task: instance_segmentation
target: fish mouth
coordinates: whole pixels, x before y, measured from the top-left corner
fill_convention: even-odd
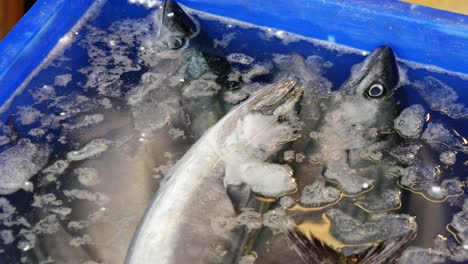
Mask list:
[[[378,47],[370,54],[367,57],[359,66],[359,68],[354,74],[349,81],[344,84],[344,87],[347,94],[355,94],[363,91],[360,90],[362,85],[368,85],[377,82],[387,89],[387,94],[391,94],[396,87],[399,81],[399,72],[394,51],[389,45],[383,45]]]
[[[160,11],[157,18],[159,24],[158,37],[162,36],[164,40],[171,49],[179,49],[186,45],[189,39],[193,38],[198,32],[198,28],[197,24],[179,5],[176,1],[172,0],[164,0],[160,7]]]
[[[270,113],[279,107],[285,104],[290,101],[296,101],[303,93],[303,84],[299,78],[293,77],[288,77],[280,80],[269,87],[261,91],[256,97],[253,101],[251,106],[251,110],[258,112],[266,113]]]

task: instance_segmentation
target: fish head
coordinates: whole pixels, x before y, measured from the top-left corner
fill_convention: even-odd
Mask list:
[[[231,118],[227,117],[228,120],[233,120],[225,126],[220,134],[220,143],[227,149],[236,149],[236,151],[227,151],[234,153],[241,147],[243,153],[249,153],[249,157],[262,160],[266,160],[280,149],[283,144],[294,140],[298,137],[295,132],[300,129],[300,123],[298,119],[298,104],[301,98],[303,90],[303,83],[296,77],[282,79],[258,91],[242,104],[228,114]]]
[[[286,77],[267,87],[259,91],[255,96],[250,102],[250,111],[265,114],[283,115],[292,110],[291,107],[295,107],[295,105],[299,100],[302,95],[304,90],[304,86],[301,80],[295,77]]]
[[[158,37],[165,43],[168,48],[175,50],[180,49],[184,47],[188,44],[189,39],[193,38],[198,32],[198,26],[196,22],[173,0],[166,0],[161,4],[159,12],[157,12],[156,18],[159,26]]]
[[[390,46],[380,46],[371,53],[361,64],[354,68],[351,77],[343,86],[342,91],[347,95],[361,95],[365,98],[371,100],[378,100],[390,97],[393,93],[399,82],[399,73],[394,52]]]
[[[395,109],[394,101],[392,100],[392,96],[399,82],[398,66],[392,49],[388,46],[380,46],[374,51],[360,64],[355,66],[351,71],[351,77],[343,85],[334,98],[332,103],[327,109],[325,116],[325,124],[322,129],[322,131],[326,137],[322,140],[326,148],[340,150],[363,149],[381,138],[373,135],[370,131],[387,131],[393,124]]]

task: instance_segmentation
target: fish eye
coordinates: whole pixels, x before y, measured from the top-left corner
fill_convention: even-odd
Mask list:
[[[183,45],[184,47],[185,41],[182,37],[178,36],[174,36],[172,37],[171,37],[168,44],[169,44],[169,48],[175,50],[180,49]]]
[[[365,93],[366,95],[372,98],[380,98],[385,92],[385,88],[381,83],[375,82],[376,83],[372,83]]]

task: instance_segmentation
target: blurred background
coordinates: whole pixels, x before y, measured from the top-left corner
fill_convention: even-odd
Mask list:
[[[37,0],[0,0],[0,41],[9,31],[36,1]]]

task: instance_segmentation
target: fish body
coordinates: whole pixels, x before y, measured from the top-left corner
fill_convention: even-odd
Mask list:
[[[263,89],[242,104],[232,110],[204,134],[198,141],[177,163],[167,181],[162,184],[160,189],[148,208],[137,232],[127,256],[126,263],[218,263],[229,243],[230,230],[214,230],[212,224],[214,218],[235,216],[235,211],[226,192],[226,184],[247,184],[257,191],[269,195],[292,190],[296,187],[290,177],[292,173],[289,167],[264,162],[278,150],[282,141],[289,141],[294,129],[278,122],[278,118],[294,112],[294,108],[302,93],[301,83],[297,79],[287,78]],[[263,175],[271,174],[267,180],[254,177],[255,170]]]
[[[416,224],[413,218],[405,215],[380,213],[397,210],[400,202],[400,193],[395,179],[386,174],[386,166],[393,164],[393,159],[386,156],[386,151],[395,143],[394,134],[390,133],[393,123],[395,111],[392,96],[399,82],[398,66],[392,49],[387,46],[381,46],[369,55],[364,62],[353,68],[351,77],[344,83],[340,89],[327,98],[327,104],[314,108],[322,110],[321,116],[312,122],[316,126],[312,132],[315,139],[305,143],[299,141],[294,144],[306,144],[302,148],[309,157],[314,156],[319,157],[321,175],[314,177],[313,181],[321,181],[340,190],[342,198],[336,206],[325,214],[330,224],[330,233],[342,246],[327,243],[291,223],[286,224],[285,232],[293,247],[305,263],[393,263],[414,237],[416,230]],[[307,173],[314,165],[307,164],[297,167],[296,172],[297,177]],[[391,233],[384,231],[396,229]],[[310,113],[305,109],[304,113]]]

